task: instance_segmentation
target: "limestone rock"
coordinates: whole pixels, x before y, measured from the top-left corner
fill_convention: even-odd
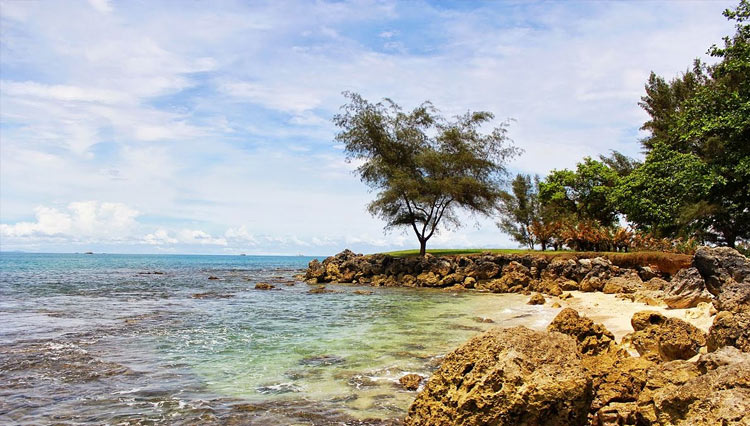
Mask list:
[[[674,361],[649,370],[647,383],[638,400],[637,424],[690,425],[702,426],[715,425],[739,425],[750,424],[750,361],[745,357],[725,356],[720,363],[706,364],[716,368],[702,373],[696,364],[682,361]]]
[[[571,308],[565,308],[560,312],[550,324],[547,329],[548,331],[562,333],[571,336],[575,338],[580,352],[585,355],[594,355],[610,349],[615,342],[613,334],[606,329],[603,325],[595,323],[589,318],[579,316],[578,312]]]
[[[707,341],[708,352],[713,352],[720,348],[727,346],[733,346],[745,352],[750,352],[750,312],[734,313],[726,311],[722,311],[717,314],[712,325],[709,330]]]
[[[636,313],[635,313],[631,319],[631,325],[635,331],[639,331],[647,328],[654,325],[658,325],[662,323],[666,320],[665,316],[655,311],[641,311]]]
[[[704,281],[697,268],[691,267],[679,271],[672,279],[668,288],[665,289],[666,295],[663,299],[670,308],[691,308],[696,306],[702,302],[710,302],[713,298],[711,294],[706,290]]]
[[[570,337],[555,333],[541,333],[522,327],[506,329],[494,328],[472,339],[446,356],[438,369],[429,380],[409,409],[405,425],[481,425],[584,424],[590,400],[591,384],[582,367],[575,343]]]
[[[726,247],[711,248],[707,247],[700,247],[696,252],[694,258],[694,265],[705,280],[707,290],[717,297],[717,310],[735,312],[750,311],[750,260],[734,249]]]
[[[399,379],[399,383],[407,390],[417,390],[421,382],[424,378],[417,374],[412,373],[403,376]]]
[[[684,321],[677,318],[669,318],[663,319],[653,315],[645,318],[637,313],[631,321],[634,326],[642,327],[646,322],[656,321],[656,323],[640,329],[627,336],[633,346],[641,356],[654,361],[669,361],[681,359],[685,360],[691,358],[699,353],[700,348],[706,344],[706,336],[703,331]]]
[[[605,284],[602,290],[605,294],[628,293],[633,293],[642,287],[642,282],[639,277],[637,281],[633,279],[628,277],[615,277],[609,279]]]
[[[491,261],[487,260],[488,261],[482,261],[472,264],[467,267],[465,271],[465,275],[474,278],[478,280],[484,280],[493,278],[498,275],[500,271],[500,267],[495,263]]]
[[[275,286],[272,285],[268,283],[263,282],[259,282],[255,285],[254,289],[259,290],[270,290],[275,289]]]
[[[544,297],[539,293],[535,293],[529,300],[527,303],[529,305],[543,305],[546,301]]]

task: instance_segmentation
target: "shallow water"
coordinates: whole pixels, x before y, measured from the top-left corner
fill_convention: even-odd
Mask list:
[[[371,296],[352,293],[363,286],[328,285],[338,293],[308,294],[309,286],[294,279],[312,257],[37,254],[1,253],[0,258],[0,423],[34,424],[56,422],[109,424],[164,423],[318,424],[390,424],[403,417],[415,394],[398,387],[398,379],[411,371],[428,377],[444,354],[472,336],[494,325],[524,325],[541,330],[556,312],[542,306],[527,306],[525,296],[466,293],[458,294],[426,289],[372,288]],[[256,282],[270,282],[278,290],[262,291],[253,289]],[[496,324],[478,322],[477,318],[491,318]]]

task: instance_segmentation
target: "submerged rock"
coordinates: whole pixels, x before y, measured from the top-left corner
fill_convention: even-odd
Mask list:
[[[276,287],[268,283],[263,282],[259,282],[258,284],[257,282],[254,288],[254,289],[259,290],[272,290]]]
[[[417,374],[412,373],[403,376],[399,379],[399,383],[407,390],[417,390],[421,382],[424,378]]]
[[[584,371],[573,338],[556,333],[545,333],[533,331],[524,327],[506,329],[494,328],[470,340],[446,356],[438,369],[429,380],[410,408],[405,425],[457,425],[584,424],[590,400],[591,384]]]

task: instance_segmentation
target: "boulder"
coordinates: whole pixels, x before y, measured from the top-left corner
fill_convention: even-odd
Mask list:
[[[737,312],[750,311],[750,260],[734,249],[726,247],[711,248],[707,247],[701,247],[696,251],[693,262],[696,268],[704,278],[707,290],[717,297],[716,303],[718,311],[728,311]]]
[[[495,263],[486,259],[485,261],[481,261],[468,265],[465,269],[465,275],[469,277],[475,278],[477,280],[485,280],[493,278],[498,275],[500,271],[500,267]]]
[[[726,346],[732,346],[737,348],[744,352],[750,352],[750,312],[733,313],[728,311],[721,311],[716,316],[712,325],[709,330],[707,341],[708,352],[712,352]]]
[[[543,305],[546,301],[544,297],[539,293],[535,293],[529,300],[527,303],[529,305]]]
[[[255,285],[254,289],[259,290],[270,290],[275,289],[275,286],[272,285],[268,283],[263,282],[259,282]]]
[[[636,313],[635,313],[631,319],[631,325],[635,331],[639,331],[647,328],[654,325],[658,325],[662,323],[666,320],[665,316],[655,311],[641,311]]]
[[[412,374],[407,374],[403,376],[399,379],[399,383],[406,389],[412,391],[417,390],[421,382],[424,378],[418,374],[410,373]]]
[[[638,289],[642,287],[642,282],[639,277],[637,280],[630,277],[615,277],[609,279],[605,284],[602,290],[606,294],[629,293],[635,293]]]
[[[591,396],[591,384],[582,367],[574,339],[560,334],[536,332],[524,327],[505,329],[495,328],[473,338],[446,356],[438,369],[429,380],[410,407],[404,425],[488,425],[585,424]]]
[[[548,332],[557,332],[568,335],[575,338],[580,352],[584,355],[594,355],[609,350],[615,343],[614,335],[610,332],[602,325],[594,322],[589,318],[579,316],[578,312],[571,308],[565,308],[557,315],[547,328]]]
[[[649,370],[648,379],[643,391],[639,397],[636,416],[638,424],[691,425],[699,426],[718,425],[741,425],[750,424],[750,359],[745,356],[738,356],[728,348],[724,348],[721,357],[710,355],[703,355],[697,363],[678,361],[669,362]],[[714,356],[713,360],[704,358]]]
[[[698,354],[701,347],[706,345],[706,335],[703,331],[684,321],[677,318],[664,318],[657,315],[648,315],[642,312],[634,315],[631,324],[640,329],[626,337],[641,356],[654,361],[669,361],[681,359],[686,360]],[[656,323],[647,326],[653,319]]]
[[[649,290],[658,291],[665,290],[669,288],[669,282],[659,277],[655,277],[650,279],[643,284],[644,289]]]
[[[714,298],[706,289],[704,280],[699,272],[695,267],[681,269],[672,279],[668,287],[664,290],[666,294],[664,298],[665,303],[671,308],[679,308],[679,309],[696,307],[698,303],[710,301]]]
[[[420,286],[427,287],[435,287],[439,285],[441,277],[433,272],[424,272],[416,276],[416,280]]]
[[[622,357],[614,362],[600,378],[594,378],[594,398],[591,405],[591,411],[597,413],[610,404],[614,402],[636,402],[642,390],[646,383],[647,371],[655,364],[645,358],[637,357]],[[634,412],[636,407],[632,407]]]
[[[326,272],[326,268],[316,259],[314,259],[308,264],[308,268],[305,275],[305,279],[314,279],[319,280],[324,277]]]

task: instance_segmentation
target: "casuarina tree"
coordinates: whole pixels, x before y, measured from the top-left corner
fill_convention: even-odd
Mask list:
[[[507,121],[486,133],[480,128],[494,119],[490,112],[469,112],[447,120],[430,102],[425,102],[410,111],[405,111],[389,98],[373,104],[355,93],[344,92],[348,101],[334,117],[333,121],[340,130],[336,136],[336,141],[343,144],[347,160],[358,165],[355,173],[377,194],[368,207],[370,213],[384,220],[386,229],[409,228],[415,233],[420,244],[420,254],[425,255],[427,241],[442,227],[460,226],[458,213],[462,210],[478,214],[491,215],[502,193],[502,186],[507,173],[505,165],[508,160],[519,153],[507,136]]]

